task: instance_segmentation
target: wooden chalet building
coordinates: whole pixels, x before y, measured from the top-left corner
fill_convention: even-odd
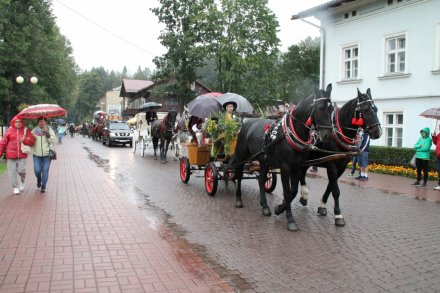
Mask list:
[[[122,97],[122,115],[124,120],[127,120],[139,112],[141,107],[144,103],[153,101],[162,104],[162,108],[158,111],[163,112],[168,112],[171,110],[175,110],[179,112],[183,111],[175,94],[169,93],[164,89],[169,85],[175,81],[173,80],[169,80],[156,83],[149,80],[143,80],[123,79],[119,97]],[[211,90],[199,81],[195,81],[191,86],[191,88],[195,93],[196,96],[211,92]],[[153,90],[154,89],[159,89],[159,87],[165,90]]]

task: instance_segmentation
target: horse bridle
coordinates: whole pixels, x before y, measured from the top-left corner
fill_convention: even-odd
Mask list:
[[[360,102],[358,100],[357,103],[357,109],[361,110],[360,106],[365,103],[370,103],[370,107],[371,107],[373,111],[377,113],[377,109],[378,110],[372,99],[368,95],[368,99]],[[367,124],[364,131],[368,133],[371,128],[381,125],[381,124],[378,120],[378,122],[371,125],[369,125]]]
[[[174,132],[174,126],[172,122],[168,121],[168,115],[170,114],[167,114],[164,118],[161,124],[162,124],[162,129],[164,128],[166,132]]]
[[[357,129],[355,128],[341,127],[339,119],[339,108],[335,108],[332,114],[333,132],[333,136],[336,142],[342,147],[348,150],[358,149],[358,145],[360,142],[360,134],[365,130],[366,133],[368,133],[370,129],[381,124],[380,122],[370,125],[367,124],[365,127],[360,126],[359,125]],[[365,103],[370,103],[370,107],[377,113],[377,108],[375,105],[373,100],[369,97],[368,99],[360,102],[357,98],[357,102],[355,112],[358,111],[362,113],[360,106]],[[343,133],[343,128],[349,129],[357,132],[355,138],[350,138]]]
[[[333,128],[333,125],[330,126],[320,125],[314,121],[312,122],[315,129],[313,129],[309,126],[307,126],[304,122],[300,121],[294,117],[294,109],[296,108],[292,105],[288,115],[287,113],[283,116],[281,125],[286,139],[290,146],[295,149],[302,152],[312,148],[319,140],[319,136],[318,132],[319,128],[325,128],[329,129]],[[294,126],[293,120],[297,121],[309,130],[309,137],[307,141],[302,140],[297,133]],[[316,106],[316,102],[323,100],[328,100],[327,97],[318,98],[317,100],[315,96],[311,105],[311,109],[308,116],[312,117],[314,111]],[[287,121],[287,116],[291,117],[288,122]]]

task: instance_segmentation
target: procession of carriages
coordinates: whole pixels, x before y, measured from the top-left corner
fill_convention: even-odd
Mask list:
[[[345,226],[345,221],[339,205],[339,189],[337,180],[344,172],[352,157],[358,155],[360,142],[365,135],[369,135],[371,139],[377,139],[383,134],[370,89],[363,93],[357,90],[356,96],[339,108],[331,102],[331,83],[324,89],[316,90],[295,105],[284,105],[283,109],[276,114],[264,118],[257,114],[249,101],[241,95],[233,93],[224,94],[213,92],[201,95],[188,103],[180,117],[176,111],[171,110],[159,118],[156,111],[163,105],[152,102],[143,104],[140,112],[127,122],[133,127],[131,142],[134,153],[144,157],[146,149],[152,148],[155,160],[160,156],[161,163],[166,163],[168,149],[172,150],[173,157],[179,160],[179,175],[182,183],[188,184],[191,177],[203,177],[206,193],[213,197],[216,193],[220,181],[235,183],[235,207],[242,208],[244,204],[241,195],[241,180],[252,179],[258,181],[260,202],[263,215],[269,216],[273,213],[266,200],[266,194],[275,191],[278,175],[281,181],[283,198],[281,203],[273,207],[273,212],[277,215],[285,212],[288,231],[298,231],[293,215],[291,204],[296,195],[300,192],[300,203],[307,206],[308,190],[306,182],[306,171],[312,165],[326,168],[329,181],[317,213],[322,216],[327,216],[326,203],[331,193],[334,200],[335,226]],[[98,127],[91,131],[92,135],[97,135]],[[102,118],[103,113],[96,113],[98,119]]]

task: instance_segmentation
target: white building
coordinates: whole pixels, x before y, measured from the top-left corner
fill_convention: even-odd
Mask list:
[[[310,24],[315,25],[308,17],[314,16],[320,21],[321,39],[321,87],[324,88],[329,82],[333,84],[332,100],[339,105],[355,97],[357,88],[364,93],[370,87],[375,102],[379,110],[378,115],[384,131],[383,137],[371,143],[375,145],[412,147],[419,136],[419,130],[424,127],[430,127],[432,133],[436,124],[435,120],[418,116],[424,110],[435,107],[440,107],[440,0],[333,0],[294,15],[291,19],[300,19]]]

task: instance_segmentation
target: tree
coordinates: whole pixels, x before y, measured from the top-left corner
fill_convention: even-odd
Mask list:
[[[206,30],[210,27],[209,18],[209,12],[215,9],[214,0],[159,0],[161,6],[151,10],[165,26],[159,38],[162,45],[169,50],[163,56],[157,57],[153,60],[157,67],[155,79],[161,80],[166,79],[171,80],[175,80],[175,84],[167,88],[177,96],[180,106],[182,106],[195,96],[191,89],[191,85],[196,79],[196,69],[202,66],[205,55],[206,57],[205,34]]]
[[[102,69],[93,69],[89,72],[87,71],[81,74],[79,80],[79,89],[78,98],[75,105],[75,111],[78,115],[75,120],[80,121],[91,119],[93,114],[97,109],[97,105],[100,99],[104,95],[106,91],[104,87],[104,83],[105,79],[102,74]]]
[[[280,80],[282,99],[291,101],[295,103],[312,93],[315,88],[319,88],[319,72],[320,50],[320,39],[308,37],[297,45],[293,45],[288,48],[288,52],[282,55],[280,67]]]
[[[69,42],[61,35],[55,23],[51,10],[50,1],[44,0],[18,0],[12,1],[0,0],[0,56],[8,56],[8,58],[0,58],[0,103],[4,122],[17,112],[18,101],[33,104],[45,102],[57,103],[65,107],[71,103],[76,81],[76,68]],[[29,84],[19,85],[15,83],[15,77],[19,74],[29,75],[33,74],[37,76],[39,80],[38,84],[28,88]],[[26,91],[31,91],[32,96],[30,101]]]
[[[276,91],[273,85],[277,80],[275,67],[277,58],[279,41],[276,35],[277,29],[279,25],[275,15],[271,12],[267,5],[267,0],[221,0],[222,18],[218,33],[213,35],[217,40],[211,40],[211,47],[218,72],[218,87],[223,92],[231,91],[239,93],[251,100],[264,105],[268,103],[270,99],[276,99]]]

